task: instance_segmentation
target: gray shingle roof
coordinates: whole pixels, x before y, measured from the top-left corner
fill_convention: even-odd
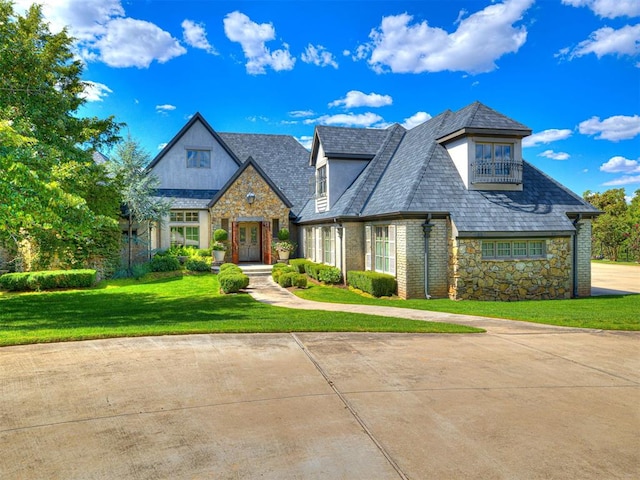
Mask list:
[[[317,126],[315,131],[321,143],[326,155],[330,157],[360,157],[364,156],[373,157],[376,153],[387,136],[386,130],[380,129],[345,128],[341,127]]]
[[[448,134],[467,127],[515,130],[523,130],[528,128],[476,102],[456,113],[447,111],[408,131],[390,129],[383,145],[360,175],[328,212],[315,214],[315,201],[309,201],[300,215],[300,222],[314,221],[344,216],[373,217],[382,215],[448,213],[461,235],[533,234],[547,232],[563,233],[575,230],[566,213],[598,213],[595,208],[527,162],[523,166],[523,191],[476,191],[467,189],[446,149],[436,141]]]
[[[179,209],[206,209],[210,200],[217,194],[218,190],[205,190],[183,189],[157,189],[157,197],[163,198],[171,201],[172,208]]]
[[[292,213],[297,215],[311,195],[309,185],[309,180],[314,174],[314,168],[309,166],[309,152],[291,136],[282,135],[228,133],[218,133],[219,136],[243,163],[250,157],[255,161],[292,204]]]

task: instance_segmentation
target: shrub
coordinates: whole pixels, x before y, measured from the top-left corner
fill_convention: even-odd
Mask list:
[[[211,270],[211,266],[209,262],[195,258],[191,258],[185,262],[185,268],[190,271],[205,272]]]
[[[305,259],[293,259],[289,261],[289,265],[297,270],[298,272],[303,274],[307,272],[305,268],[307,264],[311,263],[309,260]]]
[[[137,280],[141,278],[150,272],[150,264],[151,263],[148,262],[141,264],[136,264],[132,265],[130,273],[133,278]]]
[[[289,230],[285,228],[283,228],[279,230],[277,234],[277,238],[281,241],[285,241],[289,240]]]
[[[336,284],[341,282],[342,278],[342,274],[339,268],[328,266],[324,266],[326,267],[319,270],[319,280],[326,283],[332,284]]]
[[[230,270],[234,272],[232,273],[242,273],[242,272],[241,268],[237,265],[233,263],[223,263],[219,268],[219,272],[221,273]]]
[[[305,273],[311,277],[317,280],[319,279],[319,269],[324,266],[320,264],[312,262],[308,262],[305,266]]]
[[[177,257],[172,255],[167,255],[161,256],[155,255],[151,261],[150,264],[151,271],[156,272],[163,272],[180,270],[181,266],[179,261]]]
[[[92,286],[96,280],[96,271],[91,269],[84,269],[80,270],[63,270],[32,272],[18,273],[11,273],[0,276],[0,287],[11,291],[42,290],[46,290],[58,288],[82,288]]]
[[[387,296],[391,296],[396,292],[397,286],[396,279],[391,275],[368,271],[349,271],[347,274],[347,280],[348,284],[355,288],[359,289],[376,297]]]
[[[292,282],[293,286],[294,286],[298,288],[306,288],[307,286],[307,276],[303,274],[298,273],[293,277]]]
[[[291,287],[292,285],[293,277],[297,275],[299,275],[295,272],[285,272],[280,275],[279,276],[277,281],[280,286],[284,288]]]
[[[286,273],[296,273],[296,270],[291,267],[284,264],[276,264],[279,265],[284,265],[281,267],[275,268],[275,264],[273,269],[272,270],[272,277],[274,281],[278,282],[280,276]]]
[[[242,289],[247,287],[249,283],[249,278],[247,275],[240,273],[226,273],[218,275],[218,278],[221,290],[226,294],[231,293],[236,293]]]
[[[225,242],[228,238],[228,232],[221,228],[220,229],[216,229],[213,234],[213,238],[215,242]]]
[[[200,257],[211,257],[212,255],[212,249],[210,248],[208,249],[198,249],[197,251],[197,255]]]

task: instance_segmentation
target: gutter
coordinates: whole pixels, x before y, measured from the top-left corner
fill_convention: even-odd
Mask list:
[[[573,269],[573,293],[572,291],[573,298],[578,298],[578,234],[580,227],[579,223],[582,218],[582,214],[578,214],[572,223],[575,229],[576,230],[572,233],[573,247],[572,257]]]
[[[434,226],[429,222],[432,218],[432,214],[428,213],[425,221],[422,225],[424,237],[424,290],[426,299],[430,299],[431,297],[429,293],[429,283],[428,279],[429,269],[429,242],[431,230]]]

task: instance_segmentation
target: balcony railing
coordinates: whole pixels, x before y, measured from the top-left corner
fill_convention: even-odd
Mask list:
[[[508,161],[486,162],[479,162],[471,163],[470,167],[470,182],[473,184],[483,183],[482,184],[522,184],[522,172],[523,164],[519,161],[510,160]]]

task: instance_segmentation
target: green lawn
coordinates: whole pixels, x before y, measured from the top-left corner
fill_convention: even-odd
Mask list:
[[[159,278],[152,276],[142,280],[119,280],[104,282],[95,289],[18,294],[0,293],[0,346],[129,336],[232,332],[348,331],[362,332],[473,333],[483,331],[464,326],[346,313],[296,310],[274,307],[256,302],[247,294],[220,296],[216,275],[204,274]]]
[[[294,290],[295,294],[304,299],[333,303],[362,304],[388,306],[433,311],[501,318],[564,326],[598,329],[640,331],[640,295],[592,297],[580,299],[509,302],[481,301],[452,301],[448,299],[414,300],[388,299],[379,299],[363,296],[347,289],[318,285],[314,285],[305,290]]]
[[[633,266],[640,267],[640,263],[632,261],[615,261],[603,259],[604,260],[591,260],[592,263],[608,264],[615,265],[620,265]]]

